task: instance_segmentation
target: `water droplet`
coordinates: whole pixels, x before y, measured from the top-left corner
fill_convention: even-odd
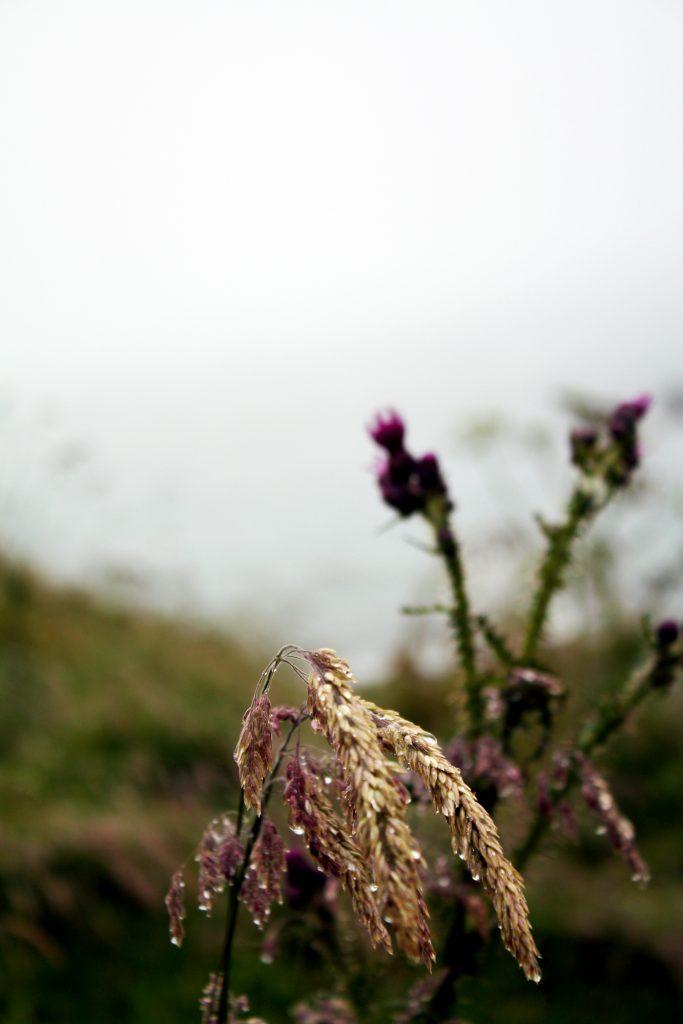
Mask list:
[[[332,776],[328,775],[325,775],[323,780],[325,785],[329,785],[333,782]]]
[[[420,861],[422,858],[421,852],[418,850],[414,850],[412,851],[411,852],[411,858],[417,861]]]
[[[290,826],[290,830],[293,834],[298,835],[303,835],[305,831],[303,827],[297,826]]]
[[[374,883],[370,885],[370,892],[375,893],[378,891],[378,885]]]
[[[260,959],[263,964],[269,965],[274,962],[274,956],[269,952],[263,952]]]
[[[171,943],[176,946],[179,947],[181,946],[181,939],[177,936],[172,936],[171,939]]]
[[[596,834],[598,835],[602,835],[606,834],[606,827],[603,826],[599,826],[596,830]]]
[[[466,859],[465,854],[461,852],[460,853],[459,851],[458,856],[463,862]]]
[[[477,874],[473,873],[471,876],[472,880],[476,882],[478,882],[480,878],[481,877]]]

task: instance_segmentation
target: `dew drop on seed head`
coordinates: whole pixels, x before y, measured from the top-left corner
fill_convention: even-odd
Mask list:
[[[176,946],[179,947],[181,946],[181,941],[178,936],[172,936],[171,939],[171,943]]]
[[[263,952],[260,958],[261,963],[268,965],[272,964],[274,962],[274,958],[272,954],[268,952]]]
[[[476,882],[477,882],[480,880],[480,876],[477,874],[473,873],[471,876],[472,880]]]
[[[332,776],[328,775],[325,775],[323,780],[325,785],[329,785],[333,782]]]
[[[375,893],[377,892],[379,888],[377,884],[374,883],[370,885],[370,892]]]
[[[297,826],[290,826],[290,830],[293,834],[298,835],[303,835],[305,831],[303,827]]]

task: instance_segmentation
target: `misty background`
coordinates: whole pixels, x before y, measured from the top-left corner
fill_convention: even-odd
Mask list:
[[[653,468],[676,485],[681,447],[663,441],[663,418],[680,384],[683,250],[683,10],[677,2],[361,3],[194,2],[46,3],[1,0],[0,5],[0,537],[6,552],[33,560],[58,578],[112,585],[147,603],[239,624],[275,649],[283,639],[340,648],[361,671],[373,671],[406,626],[395,612],[402,603],[432,595],[431,563],[404,540],[418,535],[413,527],[382,533],[390,517],[379,503],[371,475],[375,454],[364,430],[375,409],[392,405],[406,414],[412,446],[442,454],[459,507],[459,525],[472,544],[522,503],[552,513],[566,492],[563,395],[578,392],[611,402],[648,390],[657,401],[644,433]],[[524,425],[543,419],[552,432],[551,457],[537,465],[519,450],[483,464],[462,450],[461,430],[483,413]]]

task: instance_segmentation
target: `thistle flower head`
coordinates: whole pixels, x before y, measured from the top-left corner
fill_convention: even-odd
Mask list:
[[[377,444],[387,452],[387,456],[378,466],[376,475],[383,501],[402,516],[407,517],[417,512],[426,513],[430,499],[443,498],[450,508],[446,486],[437,458],[433,453],[428,453],[417,460],[404,446],[405,426],[399,415],[393,412],[385,415],[379,414],[369,434]]]
[[[405,433],[405,423],[395,410],[390,410],[386,412],[377,414],[373,423],[369,428],[369,434],[377,444],[391,454],[397,453],[402,450]]]
[[[635,399],[621,403],[613,410],[608,423],[610,434],[615,439],[621,439],[634,432],[638,422],[648,411],[651,405],[651,397],[647,395],[641,395]]]

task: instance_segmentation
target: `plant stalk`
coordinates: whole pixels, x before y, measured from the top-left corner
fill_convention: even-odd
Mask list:
[[[303,714],[291,726],[283,742],[264,789],[262,800],[262,814],[254,818],[246,845],[242,862],[230,890],[224,945],[221,960],[222,981],[217,1016],[217,1024],[227,1024],[229,1007],[229,991],[234,941],[239,913],[239,896],[249,865],[252,852],[260,832],[265,812],[273,789],[273,784],[292,736],[303,720]],[[244,811],[244,795],[241,790],[236,831],[239,837]]]

